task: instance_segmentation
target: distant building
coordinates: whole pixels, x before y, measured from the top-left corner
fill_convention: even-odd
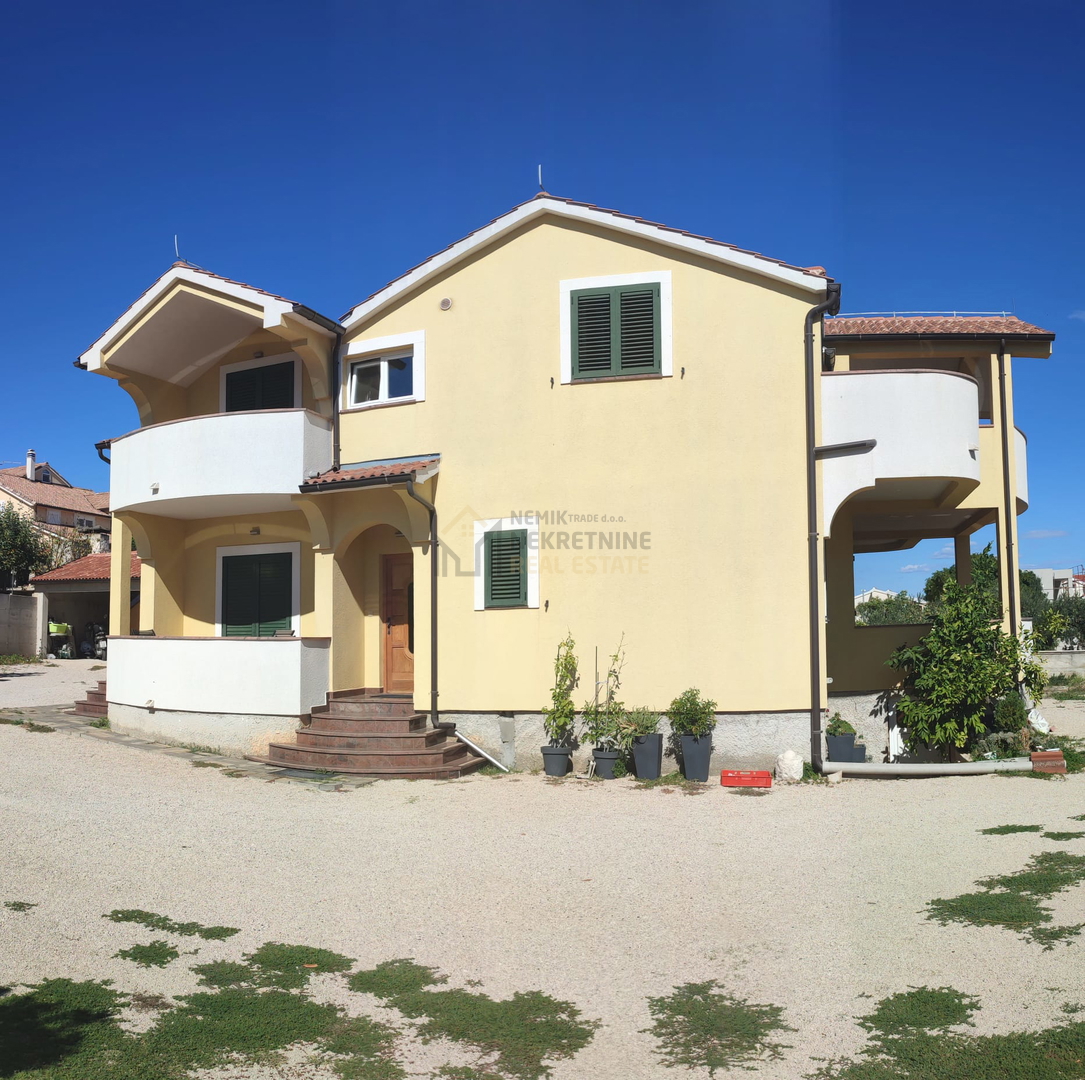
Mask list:
[[[1033,571],[1040,580],[1045,594],[1052,601],[1069,597],[1085,597],[1085,566],[1079,565],[1071,569],[1057,569],[1047,568],[1037,569]]]

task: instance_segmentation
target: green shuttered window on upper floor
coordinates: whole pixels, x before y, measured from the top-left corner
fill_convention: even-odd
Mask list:
[[[574,379],[581,379],[661,373],[660,308],[660,283],[645,283],[604,288],[577,290],[571,293],[572,315],[572,374]]]
[[[226,373],[225,378],[225,411],[245,411],[271,409],[287,409],[296,407],[295,396],[295,361],[256,366]]]
[[[492,531],[485,533],[485,607],[492,608],[526,606],[528,602],[527,589],[527,530]]]
[[[280,631],[289,631],[292,626],[292,554],[288,551],[222,557],[222,636],[271,636]]]

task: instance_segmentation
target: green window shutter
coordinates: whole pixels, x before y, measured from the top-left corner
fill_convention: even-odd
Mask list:
[[[485,606],[489,608],[527,606],[527,530],[511,530],[486,532],[484,539]]]
[[[264,409],[295,408],[295,373],[294,360],[280,363],[226,373],[226,411],[246,411]]]
[[[276,631],[292,629],[292,555],[288,552],[259,555],[226,556],[222,561],[222,636],[272,636]]]
[[[660,287],[658,283],[576,291],[571,294],[573,378],[590,378],[622,375],[659,373],[661,368],[660,323]]]

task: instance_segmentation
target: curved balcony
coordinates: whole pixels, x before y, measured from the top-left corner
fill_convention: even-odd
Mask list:
[[[1014,433],[1015,467],[1017,508],[1017,512],[1022,513],[1028,507],[1029,501],[1027,462],[1027,436],[1019,429],[1015,428]]]
[[[874,370],[825,373],[822,377],[822,446],[876,439],[876,447],[866,452],[827,456],[823,461],[824,519],[827,533],[836,510],[853,494],[878,486],[878,498],[910,502],[933,501],[938,505],[953,506],[980,483],[978,423],[978,384],[970,376],[942,371],[920,370]]]
[[[307,409],[223,413],[167,422],[142,428],[111,442],[111,511],[135,511],[176,518],[199,518],[241,513],[260,513],[291,509],[291,498],[308,475],[329,469],[332,461],[331,422]]]

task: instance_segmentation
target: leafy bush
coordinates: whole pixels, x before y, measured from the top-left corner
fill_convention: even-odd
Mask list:
[[[1085,597],[1064,597],[1054,601],[1050,607],[1034,625],[1042,648],[1056,648],[1060,643],[1071,649],[1085,649]]]
[[[645,706],[641,706],[626,712],[622,722],[623,730],[628,730],[631,738],[639,737],[657,733],[661,719],[660,713]]]
[[[910,749],[921,746],[962,748],[987,731],[986,718],[991,703],[1012,693],[1021,682],[1031,697],[1039,698],[1045,681],[1044,667],[1031,653],[1031,636],[1014,637],[1005,633],[992,619],[991,598],[976,585],[962,586],[947,581],[929,631],[916,645],[898,648],[886,663],[902,672],[902,696],[897,708]]]
[[[826,729],[826,734],[834,737],[845,736],[849,734],[856,735],[856,729],[848,722],[843,720],[838,712],[832,716]]]
[[[997,732],[1019,732],[1025,730],[1028,726],[1028,716],[1024,701],[1018,693],[1011,693],[997,702],[994,712],[993,730]]]
[[[554,665],[554,684],[551,690],[551,707],[542,709],[544,729],[552,745],[558,747],[569,747],[575,736],[575,707],[571,696],[579,681],[578,662],[574,651],[575,643],[570,633],[559,645]]]
[[[617,699],[621,674],[624,663],[624,634],[615,652],[610,658],[605,683],[603,700],[599,702],[598,693],[594,700],[585,704],[583,712],[583,731],[586,740],[600,750],[614,750],[623,749],[623,736],[622,725],[626,712],[624,704]]]
[[[714,729],[716,704],[714,700],[702,699],[699,689],[689,688],[672,701],[667,712],[672,731],[676,736],[686,735],[699,738],[709,734]]]
[[[857,625],[873,626],[878,625],[898,625],[921,624],[927,621],[924,604],[909,596],[905,590],[896,595],[885,599],[874,597],[857,605],[855,611]]]

